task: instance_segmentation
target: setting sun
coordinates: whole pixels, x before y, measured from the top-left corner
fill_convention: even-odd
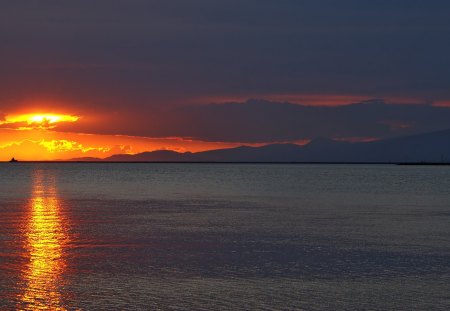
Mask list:
[[[22,115],[18,115],[8,116],[4,122],[1,123],[5,124],[9,124],[25,122],[29,125],[36,124],[54,124],[60,122],[75,122],[80,118],[72,115],[52,114],[24,114]]]

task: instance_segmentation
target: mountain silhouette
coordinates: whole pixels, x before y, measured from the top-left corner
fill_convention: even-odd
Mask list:
[[[368,142],[352,143],[323,138],[313,140],[306,145],[286,144],[272,144],[259,147],[242,146],[234,148],[213,150],[194,153],[182,153],[166,150],[161,150],[141,153],[133,155],[125,154],[117,154],[104,159],[95,159],[99,161],[124,162],[282,162],[343,163],[416,163],[426,162],[431,163],[450,162],[450,129],[441,131],[391,139]],[[83,157],[72,160],[83,161]],[[94,161],[90,157],[87,161]]]

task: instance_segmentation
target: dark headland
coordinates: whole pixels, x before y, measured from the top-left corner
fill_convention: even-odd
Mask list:
[[[212,150],[194,153],[189,152],[183,153],[166,150],[160,150],[135,154],[118,154],[103,159],[97,158],[73,158],[70,162],[175,162],[246,163],[344,163],[351,164],[384,163],[408,165],[450,165],[450,129],[441,131],[377,141],[356,143],[352,143],[323,138],[314,140],[305,145],[287,144],[272,144],[260,147],[241,146],[236,148]]]

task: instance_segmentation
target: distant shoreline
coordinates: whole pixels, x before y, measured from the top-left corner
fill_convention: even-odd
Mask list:
[[[21,163],[46,164],[117,164],[286,164],[309,165],[387,165],[410,166],[450,166],[450,163],[446,162],[439,163],[425,162],[406,162],[402,163],[390,162],[260,162],[256,161],[248,162],[219,161],[20,161],[12,163],[8,161],[0,161],[0,163],[8,163],[12,165],[16,165]]]
[[[412,162],[410,163],[398,163],[397,165],[409,166],[413,165],[411,166],[449,166],[450,164],[449,162],[440,162],[432,163],[434,162],[426,163],[428,162],[421,163],[423,162],[416,163]]]

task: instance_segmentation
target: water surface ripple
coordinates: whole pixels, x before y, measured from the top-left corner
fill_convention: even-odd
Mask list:
[[[0,310],[284,310],[448,310],[450,306],[450,170],[446,167],[417,167],[345,165],[119,164],[0,164]]]

